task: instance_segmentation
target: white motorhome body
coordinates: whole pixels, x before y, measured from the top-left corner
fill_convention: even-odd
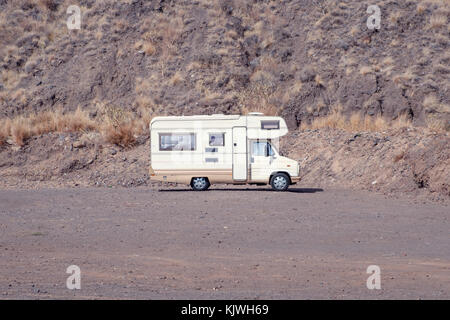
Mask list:
[[[296,161],[280,156],[277,149],[278,139],[289,132],[285,122],[281,117],[265,116],[255,113],[247,116],[233,115],[170,116],[166,117],[157,117],[152,120],[150,125],[151,139],[151,157],[150,176],[151,180],[189,184],[196,190],[203,190],[208,188],[210,184],[224,183],[239,184],[251,183],[260,184],[270,184],[277,190],[286,190],[289,185],[299,181],[299,167]]]

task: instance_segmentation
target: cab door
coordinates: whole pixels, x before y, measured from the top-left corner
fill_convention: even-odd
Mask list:
[[[268,140],[261,140],[250,140],[249,144],[250,154],[250,168],[251,176],[250,178],[252,182],[257,182],[268,183],[270,175],[273,171],[275,166],[274,161],[276,154]]]

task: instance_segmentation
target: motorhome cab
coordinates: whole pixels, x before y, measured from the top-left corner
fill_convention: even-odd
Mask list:
[[[188,184],[196,191],[205,190],[212,184],[270,184],[274,190],[281,191],[287,190],[290,185],[299,181],[299,167],[297,162],[280,155],[277,149],[279,138],[287,134],[288,130],[285,122],[281,117],[265,116],[260,113],[252,113],[246,116],[236,115],[221,115],[179,116],[157,117],[152,120],[150,125],[151,137],[151,155],[150,180]]]

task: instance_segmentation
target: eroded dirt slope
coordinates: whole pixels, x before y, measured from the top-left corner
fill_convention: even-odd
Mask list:
[[[282,153],[300,162],[302,180],[300,185],[307,187],[340,187],[370,190],[393,195],[403,194],[442,201],[450,200],[450,139],[447,133],[435,133],[412,128],[405,128],[379,133],[363,132],[354,134],[341,130],[324,129],[318,130],[294,131],[282,139],[281,149]],[[0,150],[0,188],[66,187],[81,186],[122,186],[127,187],[149,185],[148,167],[150,162],[149,140],[142,136],[135,148],[125,149],[104,143],[100,135],[95,133],[79,134],[50,134],[33,138],[23,147],[3,146]]]

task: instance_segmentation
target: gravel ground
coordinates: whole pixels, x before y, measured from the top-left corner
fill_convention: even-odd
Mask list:
[[[223,187],[204,192],[194,192],[181,188],[154,189],[142,187],[138,188],[85,188],[29,190],[0,190],[0,298],[5,299],[100,299],[104,298],[121,299],[248,299],[362,299],[450,299],[450,269],[449,208],[447,204],[415,202],[407,198],[393,199],[377,194],[339,189],[321,189],[291,188],[291,192],[275,193],[264,187]],[[66,269],[70,264],[81,267],[81,290],[66,289]],[[366,286],[368,265],[378,265],[381,269],[381,290],[369,290]]]

